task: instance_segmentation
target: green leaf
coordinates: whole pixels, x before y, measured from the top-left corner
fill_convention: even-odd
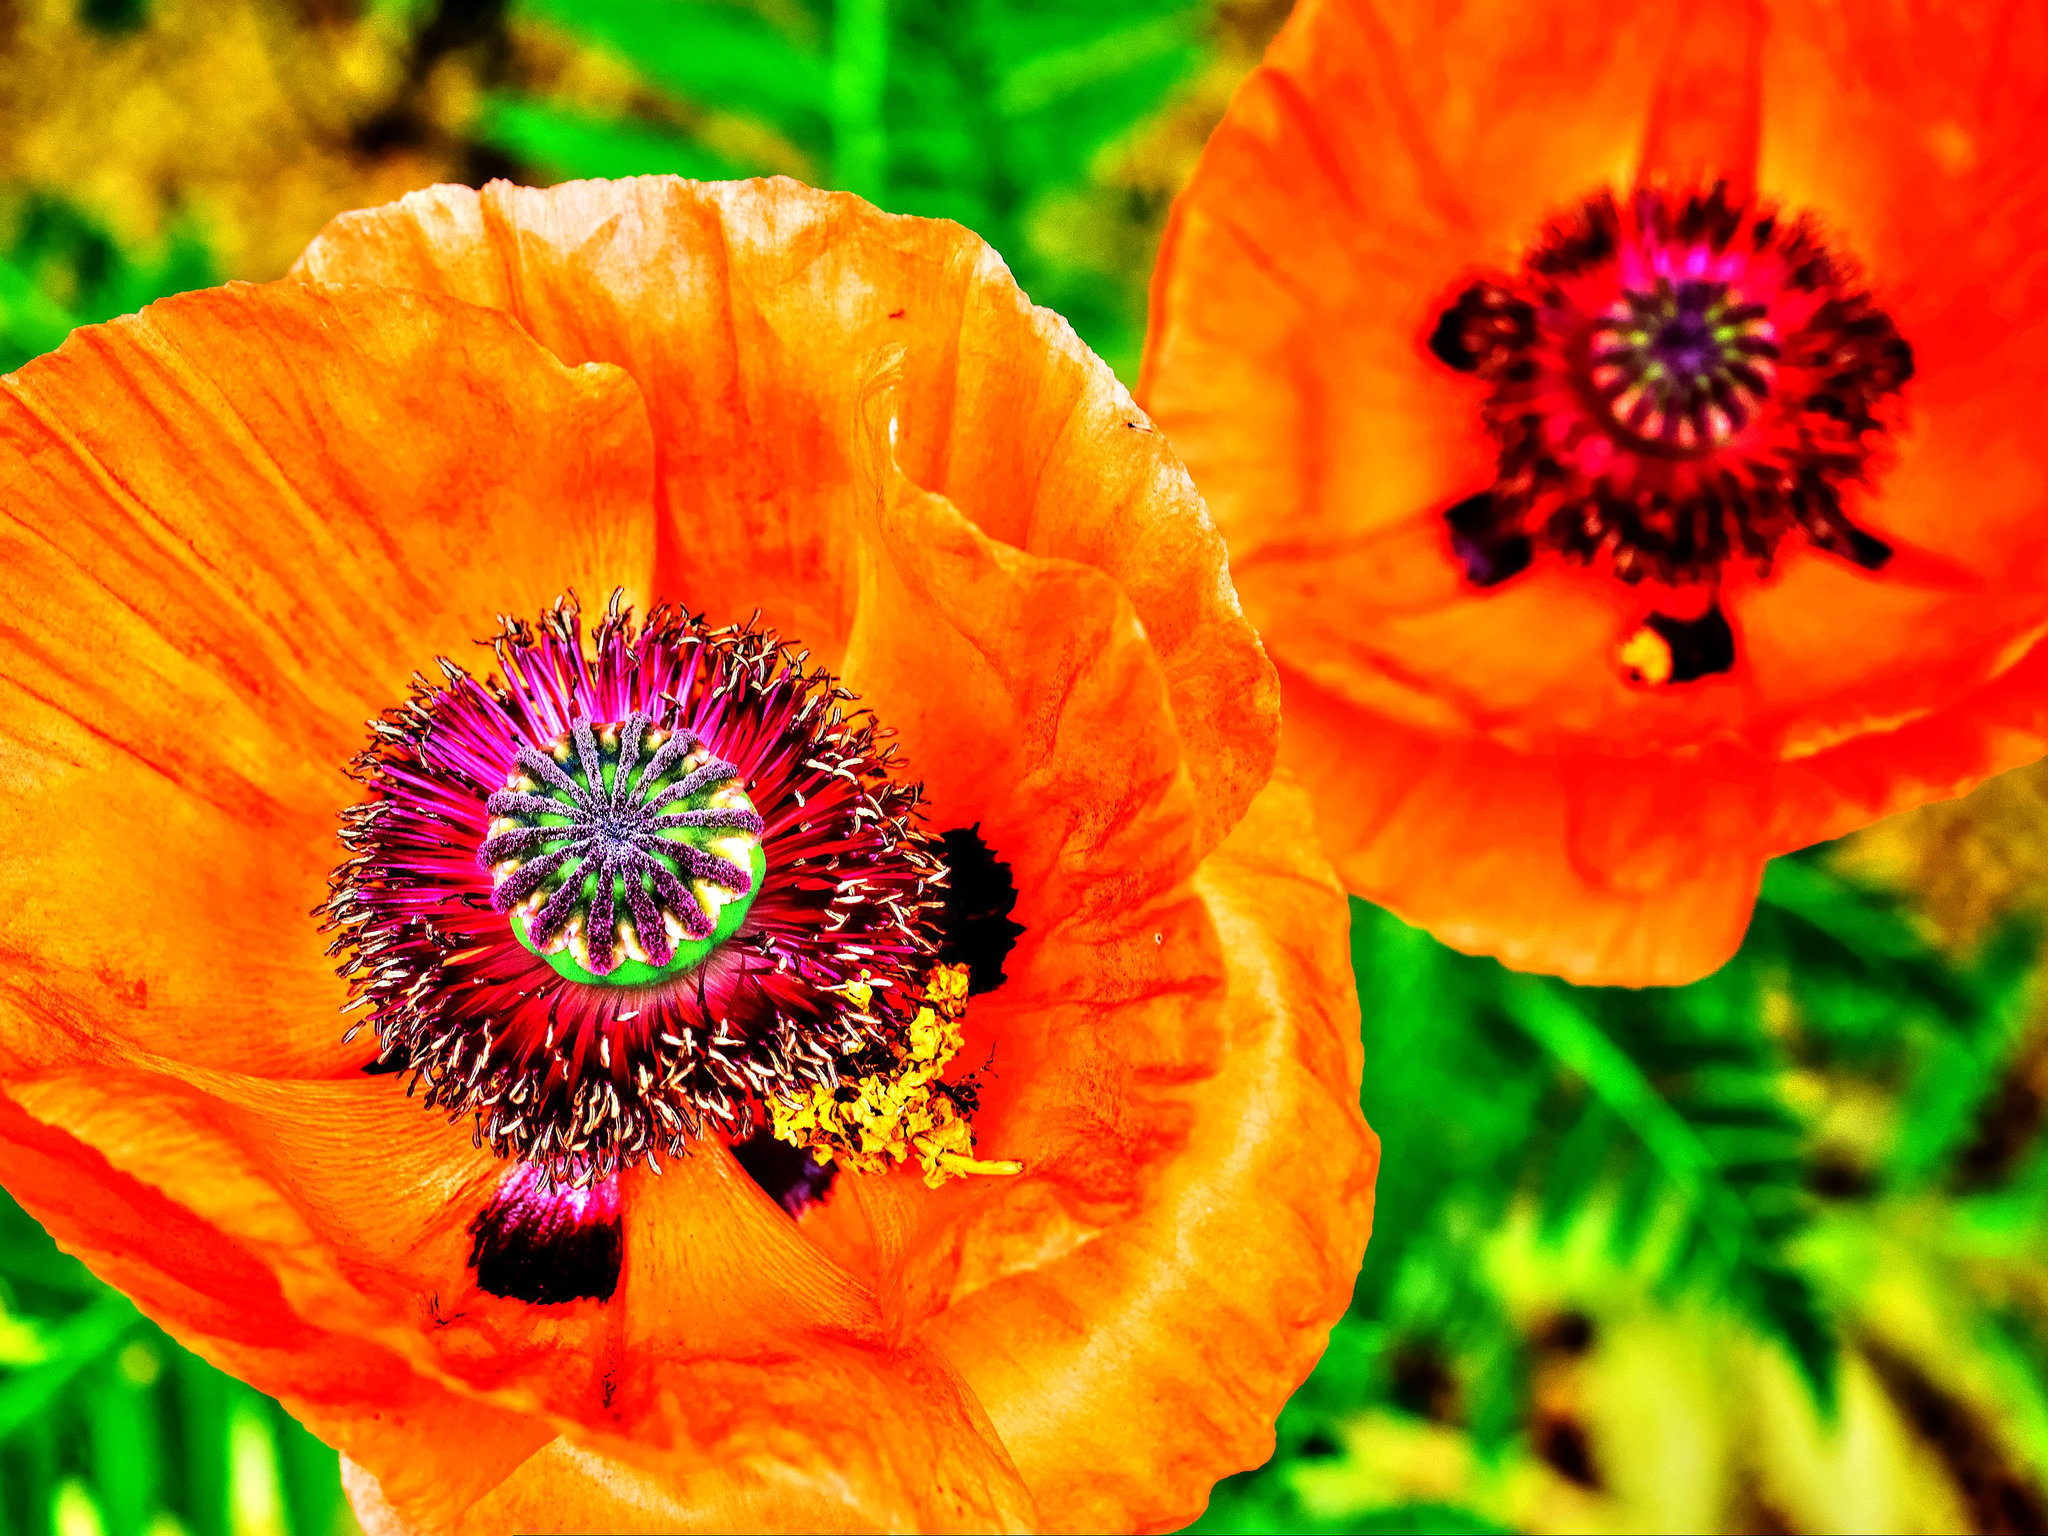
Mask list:
[[[171,1400],[183,1450],[181,1477],[182,1496],[177,1507],[178,1516],[193,1536],[229,1536],[231,1513],[231,1483],[228,1446],[231,1403],[239,1385],[192,1355],[178,1359],[171,1376]]]
[[[45,193],[18,195],[0,213],[0,327],[0,367],[9,370],[59,344],[72,328],[132,311],[165,294],[205,285],[213,280],[213,267],[203,244],[188,232],[175,233],[158,251],[138,253],[124,250],[103,227],[66,199]]]
[[[1444,1536],[1502,1536],[1510,1529],[1461,1506],[1430,1501],[1406,1503],[1378,1509],[1345,1521],[1339,1529],[1358,1536],[1424,1536],[1434,1532]]]
[[[1766,869],[1759,901],[1798,918],[1835,941],[1861,965],[1889,961],[1927,968],[1935,962],[1929,945],[1893,903],[1850,884],[1813,859],[1786,858],[1773,861]]]
[[[78,15],[81,22],[94,31],[110,37],[117,37],[140,30],[148,22],[149,6],[146,0],[78,0]]]
[[[0,1440],[42,1411],[79,1374],[94,1364],[124,1336],[139,1317],[131,1303],[116,1293],[106,1291],[90,1306],[50,1330],[45,1339],[50,1354],[43,1364],[11,1374],[0,1382]]]
[[[35,356],[54,349],[74,327],[82,322],[78,315],[52,298],[36,280],[34,274],[10,262],[0,261],[0,353],[0,366],[9,371]]]
[[[1616,1116],[1629,1125],[1663,1166],[1666,1176],[1693,1200],[1710,1194],[1716,1163],[1690,1126],[1647,1079],[1640,1067],[1583,1013],[1568,1002],[1561,989],[1525,978],[1515,978],[1502,987],[1503,1008],[1555,1059],[1576,1073]]]

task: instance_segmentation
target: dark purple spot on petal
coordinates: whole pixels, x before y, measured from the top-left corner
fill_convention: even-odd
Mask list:
[[[992,991],[1006,980],[1004,964],[1024,928],[1010,918],[1018,896],[1010,866],[996,857],[982,837],[979,824],[951,829],[942,835],[949,874],[944,900],[939,958],[942,963],[968,965],[970,996]]]
[[[521,1162],[507,1173],[489,1204],[469,1226],[473,1241],[469,1262],[480,1288],[490,1294],[538,1305],[558,1305],[581,1299],[608,1301],[617,1289],[622,1259],[622,1230],[616,1177],[606,1177],[582,1188],[547,1184],[540,1169]]]
[[[826,1199],[838,1171],[834,1163],[819,1164],[809,1150],[788,1144],[764,1129],[747,1138],[731,1143],[730,1149],[742,1169],[793,1218],[812,1205]]]
[[[1696,619],[1684,620],[1653,612],[1645,621],[1646,626],[1663,639],[1670,648],[1673,666],[1668,681],[1677,684],[1728,672],[1735,665],[1736,649],[1732,628],[1718,607],[1712,607]]]
[[[1498,585],[1525,570],[1534,556],[1531,538],[1518,524],[1500,520],[1495,497],[1489,492],[1482,492],[1454,504],[1443,514],[1451,535],[1453,551],[1468,580],[1480,588]]]

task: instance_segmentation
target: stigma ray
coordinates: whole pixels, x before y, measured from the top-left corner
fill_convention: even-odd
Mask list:
[[[704,941],[736,930],[757,890],[754,866],[765,824],[738,783],[739,771],[686,728],[672,733],[638,710],[622,721],[597,727],[580,718],[544,753],[527,744],[519,748],[505,786],[486,801],[490,827],[476,857],[494,877],[493,908],[517,916],[521,940],[571,976],[644,985],[705,958]]]

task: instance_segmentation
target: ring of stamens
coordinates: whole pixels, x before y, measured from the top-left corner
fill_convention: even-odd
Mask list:
[[[670,732],[638,712],[599,727],[580,719],[544,752],[522,744],[505,786],[486,801],[491,821],[477,860],[494,875],[493,908],[510,915],[516,937],[570,979],[642,986],[689,968],[738,929],[766,870],[760,839],[765,825],[737,781],[740,772],[686,728]]]
[[[1658,278],[1649,291],[1629,289],[1599,317],[1588,339],[1587,379],[1610,422],[1642,445],[1675,454],[1707,453],[1727,445],[1749,422],[1769,395],[1779,350],[1767,305],[1747,301],[1725,281]]]

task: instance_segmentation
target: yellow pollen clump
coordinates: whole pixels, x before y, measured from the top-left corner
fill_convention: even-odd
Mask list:
[[[1670,643],[1646,624],[1637,630],[1621,647],[1619,657],[1622,666],[1632,680],[1653,685],[1660,685],[1670,681],[1674,668],[1674,660]]]
[[[893,1073],[864,1075],[851,1083],[855,1095],[843,1101],[829,1085],[814,1084],[803,1098],[777,1098],[770,1102],[773,1135],[787,1143],[810,1149],[819,1164],[835,1159],[856,1172],[880,1172],[916,1157],[928,1187],[937,1188],[948,1178],[971,1174],[1010,1175],[1023,1171],[1021,1162],[975,1159],[972,1128],[950,1097],[937,1090],[942,1071],[962,1047],[961,1019],[967,1006],[968,972],[966,966],[938,966],[928,979],[924,1003],[910,1023],[908,1042]],[[865,980],[847,984],[844,993],[857,1010],[866,1011],[873,991]]]

